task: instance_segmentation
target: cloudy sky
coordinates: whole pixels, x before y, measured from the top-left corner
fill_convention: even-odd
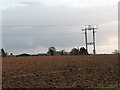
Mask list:
[[[6,0],[2,1],[2,0],[0,2],[0,7],[1,13],[0,11],[1,19],[0,17],[1,22],[0,23],[2,26],[2,38],[2,47],[9,53],[19,54],[22,53],[29,53],[31,54],[36,53],[47,52],[49,47],[52,46],[56,47],[57,50],[61,50],[63,49],[67,51],[69,51],[74,47],[80,47],[85,46],[84,37],[84,32],[82,32],[81,27],[85,25],[98,25],[99,27],[96,31],[96,52],[99,53],[110,53],[114,51],[114,49],[118,49],[118,1],[120,0],[36,0],[32,1],[24,0],[22,3],[22,0],[15,0],[9,1],[11,0]],[[88,38],[89,36],[88,42],[91,42],[92,38],[92,33],[91,31],[87,32],[89,33]],[[93,48],[89,45],[89,52],[91,53]]]

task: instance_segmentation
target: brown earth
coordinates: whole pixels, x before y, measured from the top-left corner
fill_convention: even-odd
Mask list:
[[[86,56],[82,55],[84,56],[42,56],[22,57],[7,57],[2,59],[3,65],[2,78],[3,88],[87,88],[85,87],[92,88],[99,87],[99,88],[117,84],[118,82],[118,55],[98,55],[94,56],[90,55]]]

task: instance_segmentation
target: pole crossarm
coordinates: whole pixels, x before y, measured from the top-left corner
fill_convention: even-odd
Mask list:
[[[94,43],[95,42],[91,42],[87,43],[87,45],[93,45]]]

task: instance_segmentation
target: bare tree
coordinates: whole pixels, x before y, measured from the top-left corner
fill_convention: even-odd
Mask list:
[[[52,55],[55,55],[56,51],[56,48],[54,47],[49,47],[48,52],[47,51],[48,55],[54,56]]]
[[[70,55],[78,55],[79,53],[79,49],[74,48],[70,51]]]
[[[65,50],[61,50],[61,55],[65,55]]]
[[[2,47],[1,51],[1,55],[2,57],[6,57],[7,55]]]
[[[81,47],[79,53],[81,55],[87,55],[88,54],[87,50],[83,47]]]

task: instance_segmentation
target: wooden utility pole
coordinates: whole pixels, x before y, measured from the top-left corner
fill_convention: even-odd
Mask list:
[[[88,45],[93,45],[93,54],[95,55],[96,54],[95,45],[95,29],[98,29],[98,26],[92,25],[84,25],[86,26],[82,27],[82,31],[85,31],[85,37],[86,49],[88,53]],[[87,30],[93,30],[93,41],[88,43],[87,40]]]
[[[87,29],[85,29],[85,39],[86,45],[86,49],[88,52],[87,40]]]

